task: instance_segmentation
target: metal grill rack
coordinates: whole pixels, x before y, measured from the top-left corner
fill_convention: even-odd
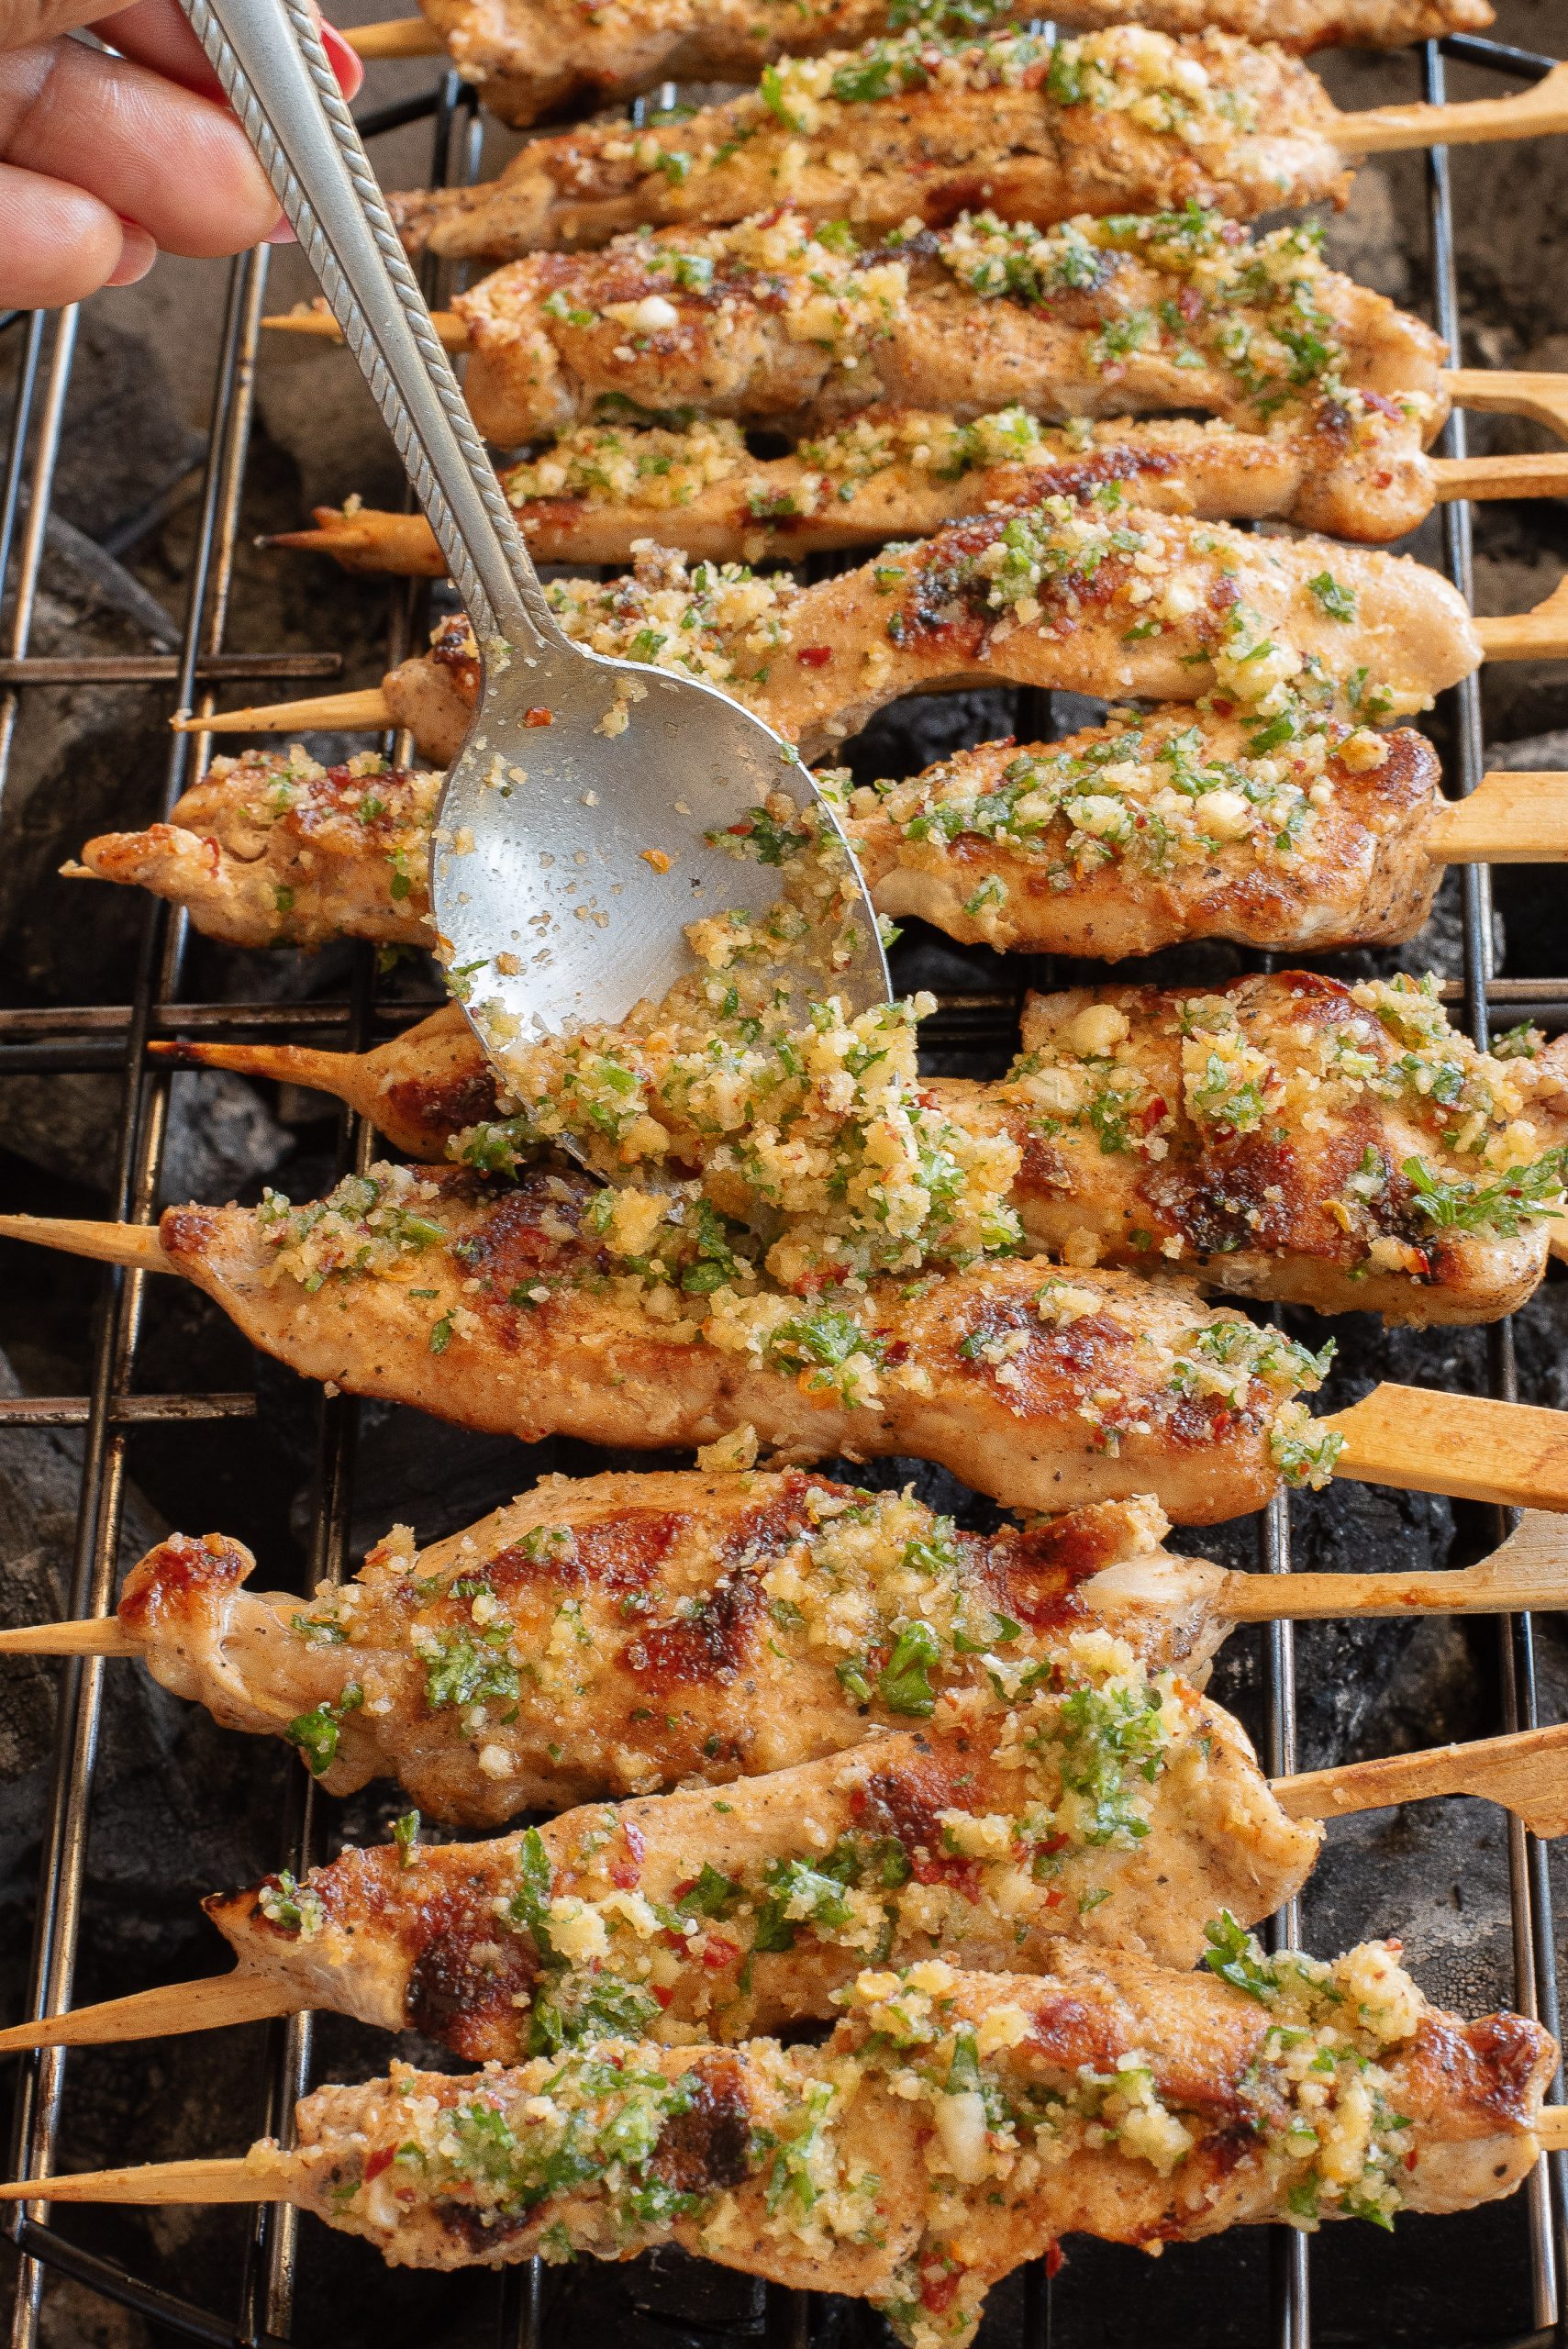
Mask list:
[[[39,660],[29,651],[77,327],[76,313],[0,317],[0,366],[13,370],[15,410],[0,497],[0,796],[30,690],[48,685],[141,681],[152,688],[148,723],[228,681],[300,681],[334,673],[333,656],[231,651],[226,620],[243,510],[267,254],[262,249],[232,264],[212,394],[210,434],[178,654],[135,660]],[[122,1081],[111,1215],[141,1221],[151,1216],[168,1119],[170,1077],[144,1050],[158,1035],[286,1035],[354,1051],[372,1039],[379,1018],[373,957],[361,949],[344,1001],[232,1004],[185,1000],[186,921],[150,899],[129,1004],[0,1011],[0,1073],[114,1070]],[[255,1415],[250,1394],[136,1392],[145,1278],[110,1269],[82,1394],[0,1398],[0,1430],[81,1429],[81,1485],[68,1614],[81,1617],[111,1608],[129,1450],[136,1430],[155,1423],[201,1423]],[[41,2199],[8,2222],[21,2259],[12,2337],[16,2349],[38,2343],[50,2277],[66,2277],[150,2321],[156,2338],[259,2349],[295,2343],[296,2214],[282,2208],[257,2212],[228,2307],[208,2310],[151,2281],[53,2227]],[[44,1843],[30,2012],[70,2005],[81,1930],[104,1664],[72,1659],[62,1665]],[[1524,1013],[1560,1025],[1568,1008],[1568,979],[1501,980],[1492,974],[1489,873],[1463,870],[1463,979],[1446,989],[1476,1041]],[[1510,1819],[1507,1857],[1517,2007],[1559,2028],[1551,1902],[1544,1852]],[[309,1580],[345,1571],[358,1411],[350,1397],[320,1398]],[[1532,2325],[1511,2349],[1562,2339],[1568,2331],[1565,2185],[1540,2168],[1526,2193]],[[875,2334],[875,2321],[818,2303],[769,2289],[739,2330],[671,2319],[672,2333],[784,2349]],[[429,95],[366,117],[367,140],[428,117],[435,183],[476,172],[480,132],[472,95],[450,74]],[[42,2175],[72,2088],[68,2059],[50,2051],[25,2059],[10,2175]],[[1309,2239],[1273,2231],[1269,2336],[1276,2349],[1307,2349],[1314,2341]],[[564,2340],[572,2328],[550,2319],[555,2281],[538,2267],[506,2272],[495,2285],[494,2337],[506,2349]],[[948,1050],[995,1042],[1013,1034],[1020,985],[998,962],[995,990],[946,997],[928,1035]],[[294,2100],[314,2080],[311,2018],[272,2026],[255,2132],[285,2131]],[[1431,314],[1457,354],[1462,337],[1447,154],[1428,161]],[[1272,1773],[1295,1766],[1297,1681],[1290,1626],[1264,1635],[1264,1759]],[[1530,1621],[1510,1618],[1501,1625],[1496,1729],[1534,1725],[1540,1702]],[[1552,61],[1499,43],[1463,36],[1418,51],[1427,98],[1442,101],[1448,58],[1530,82]],[[276,1831],[274,1865],[298,1866],[316,1855],[322,1828],[310,1780],[295,1771]],[[1051,2349],[1053,2287],[1039,2266],[986,2339]],[[1482,690],[1473,677],[1452,696],[1450,787],[1468,794],[1481,775]],[[1443,564],[1467,595],[1471,577],[1470,509],[1458,504],[1443,509]],[[388,658],[396,661],[417,638],[422,596],[409,582],[390,593]],[[1259,1565],[1273,1575],[1291,1571],[1289,1516],[1279,1504],[1258,1525]],[[172,736],[161,814],[198,770],[207,741]],[[1517,1386],[1512,1330],[1506,1324],[1487,1333],[1490,1392],[1511,1397]],[[371,1135],[342,1120],[339,1171],[369,1158]],[[1050,733],[1049,697],[1030,696],[1018,717],[1020,734]],[[1362,2330],[1331,2337],[1381,2343],[1379,2310],[1368,2307]],[[400,1023],[433,1007],[404,996],[386,1015]],[[1453,419],[1443,452],[1464,453],[1464,420]],[[1297,1931],[1289,1912],[1275,1922],[1283,1940]]]

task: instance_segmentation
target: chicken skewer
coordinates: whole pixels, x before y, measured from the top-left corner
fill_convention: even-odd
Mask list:
[[[0,2054],[47,2045],[105,2044],[213,2029],[264,2016],[328,2009],[391,2032],[414,2028],[474,2062],[509,2062],[615,2034],[685,2043],[695,2030],[725,2043],[822,2017],[866,1960],[903,1966],[939,1946],[949,1962],[979,1973],[1047,1970],[1062,1939],[1129,1951],[1183,1970],[1202,1960],[1207,1922],[1223,1912],[1247,1929],[1298,1893],[1318,1852],[1321,1819],[1456,1792],[1504,1803],[1541,1837],[1568,1832],[1568,1724],[1265,1783],[1239,1725],[1166,1674],[1151,1682],[1114,1642],[1081,1637],[1066,1648],[1051,1697],[965,1727],[883,1737],[850,1755],[738,1783],[723,1798],[694,1790],[587,1809],[487,1844],[419,1845],[417,1813],[406,1814],[393,1845],[346,1851],[297,1881],[288,1871],[202,1904],[239,1960],[231,1973],[118,1998],[0,2031]]]
[[[1137,717],[1113,712],[1107,722],[1049,745],[1004,741],[960,751],[914,777],[866,787],[840,801],[877,910],[894,918],[917,915],[965,943],[1114,960],[1201,938],[1221,938],[1273,951],[1318,952],[1412,939],[1424,925],[1448,863],[1553,862],[1568,858],[1568,775],[1490,772],[1459,802],[1444,801],[1437,759],[1424,737],[1404,728],[1378,736],[1329,726],[1322,735],[1262,755],[1250,753],[1249,729],[1176,704]],[[206,935],[244,947],[316,948],[341,936],[430,950],[428,864],[441,779],[437,774],[393,767],[375,754],[324,768],[297,747],[217,760],[176,804],[168,820],[143,831],[99,835],[65,874],[147,887],[180,905]],[[433,1074],[415,1058],[406,1099],[395,1073],[374,1095],[350,1095],[402,1151],[440,1157],[449,1131],[493,1113],[492,1085],[448,1104],[441,1088],[421,1109],[411,1090]],[[339,1071],[307,1074],[308,1058],[253,1068],[338,1091]]]
[[[1071,38],[1019,30],[976,40],[945,39],[919,28],[862,45],[769,66],[753,91],[639,130],[612,118],[529,140],[492,183],[390,196],[391,211],[409,250],[461,260],[508,260],[527,253],[595,248],[635,227],[720,226],[763,212],[784,196],[802,217],[874,238],[918,223],[942,228],[982,200],[996,218],[1044,228],[1081,217],[1177,211],[1193,203],[1245,221],[1284,207],[1348,200],[1351,161],[1374,151],[1550,134],[1568,128],[1568,65],[1518,95],[1455,105],[1395,106],[1342,115],[1309,67],[1284,53],[1212,29],[1182,39],[1132,25]]]
[[[1442,372],[1443,346],[1426,325],[1325,265],[1315,232],[1296,227],[1255,237],[1211,209],[1076,220],[1047,232],[1004,223],[986,212],[869,251],[787,211],[717,228],[628,233],[598,254],[538,256],[506,265],[461,297],[444,338],[468,349],[465,393],[481,429],[507,448],[612,419],[678,410],[801,436],[846,425],[873,405],[940,411],[961,425],[1013,406],[1046,421],[1196,408],[1277,445],[1274,464],[1296,469],[1289,518],[1337,535],[1386,537],[1417,525],[1435,485],[1421,452],[1465,383]],[[330,314],[311,308],[273,323],[298,331],[337,334]],[[1530,377],[1500,395],[1483,370],[1478,382],[1514,403],[1529,397]]]
[[[670,2242],[778,2282],[870,2299],[910,2343],[970,2340],[988,2286],[1074,2232],[1147,2245],[1271,2219],[1310,2227],[1329,2217],[1462,2208],[1517,2188],[1560,2125],[1540,2109],[1558,2053],[1540,2025],[1503,2014],[1468,2024],[1429,2005],[1388,1944],[1365,1944],[1328,1966],[1289,1952],[1269,1958],[1229,1919],[1217,1921],[1207,1974],[1180,1976],[1123,1953],[1061,1949],[1047,1976],[962,1975],[941,1961],[859,1976],[826,2047],[665,2048],[627,2041],[469,2078],[396,2068],[387,2081],[319,2089],[297,2108],[294,2151],[268,2141],[242,2159],[50,2179],[44,2192],[61,2200],[285,2199],[368,2239],[397,2264],[449,2267],[583,2252],[617,2258]],[[39,2199],[39,2181],[0,2189],[10,2199]]]
[[[1260,1507],[1284,1483],[1320,1484],[1330,1475],[1519,1507],[1568,1508],[1568,1427],[1555,1411],[1386,1384],[1333,1419],[1314,1422],[1300,1397],[1321,1383],[1329,1360],[1223,1308],[1205,1308],[1191,1284],[1096,1269],[1061,1275],[1027,1263],[990,1261],[909,1284],[887,1274],[808,1299],[752,1288],[734,1255],[699,1216],[629,1232],[588,1177],[532,1168],[499,1190],[468,1173],[379,1164],[302,1208],[271,1194],[261,1208],[168,1208],[157,1228],[15,1216],[0,1218],[0,1234],[137,1269],[175,1273],[206,1290],[254,1343],[304,1375],[488,1431],[660,1449],[751,1435],[791,1459],[902,1454],[933,1460],[1009,1507],[1049,1510],[1151,1493],[1177,1523],[1211,1524]]]
[[[1030,1246],[1066,1261],[1192,1270],[1220,1288],[1336,1312],[1362,1309],[1424,1325],[1493,1319],[1518,1308],[1543,1276],[1568,1178],[1568,1039],[1550,1047],[1538,1030],[1517,1031],[1503,1060],[1480,1053],[1451,1027],[1431,987],[1403,978],[1351,987],[1311,973],[1245,977],[1211,990],[1099,989],[1027,998],[1019,1061],[1000,1085],[927,1079],[925,1097],[967,1133],[1007,1136],[1018,1152],[1009,1201]],[[373,1053],[339,1056],[291,1046],[161,1045],[157,1056],[327,1089],[385,1131],[396,1150],[430,1160],[520,1161],[533,1152],[546,1114],[573,1114],[558,1092],[510,1102],[460,1007],[452,1006]],[[711,1161],[715,1144],[743,1147],[743,1131],[705,1136],[682,1121],[692,1071],[689,1055],[668,1054],[656,1019],[651,1046],[639,1028],[595,1032],[587,1048],[642,1074],[636,1101],[720,1208],[736,1209],[732,1174]],[[772,1125],[786,1124],[786,1079],[759,1055],[755,1082]],[[577,1145],[616,1180],[596,1124],[576,1126]]]
[[[905,1965],[938,1948],[966,1970],[1036,1972],[1062,1935],[1189,1967],[1203,1956],[1206,1921],[1226,1909],[1249,1926],[1295,1895],[1318,1855],[1319,1831],[1294,1820],[1273,1797],[1240,1726],[1167,1673],[1148,1676],[1124,1644],[1095,1631],[1065,1640],[1035,1693],[873,1741],[851,1753],[731,1785],[588,1807],[490,1843],[419,1847],[412,1823],[399,1842],[203,1903],[239,1958],[237,1972],[191,1986],[176,2030],[214,2028],[270,1984],[277,2012],[327,2007],[389,2030],[423,2029],[472,2061],[508,2061],[605,2036],[738,2039],[833,2014],[833,1997],[870,1961]],[[161,1990],[0,2033],[0,2048],[147,2036],[172,1999]]]
[[[1386,539],[1414,528],[1430,508],[1440,480],[1424,452],[1454,401],[1568,428],[1568,406],[1560,376],[1441,368],[1443,347],[1425,325],[1325,265],[1313,231],[1297,227],[1258,237],[1197,206],[1181,213],[1077,221],[1046,233],[1003,223],[988,213],[871,251],[784,213],[723,228],[625,235],[602,254],[539,256],[499,270],[438,321],[450,346],[470,351],[466,391],[479,422],[503,446],[559,438],[633,487],[602,429],[684,411],[705,421],[649,452],[659,493],[721,510],[738,452],[717,428],[747,425],[808,438],[823,466],[853,483],[888,460],[882,416],[908,409],[946,418],[937,456],[915,454],[902,467],[917,512],[932,507],[931,468],[972,462],[984,420],[1011,413],[1058,424],[1196,406],[1232,429],[1228,443],[1207,451],[1187,432],[1185,466],[1203,504],[1263,505],[1306,527],[1352,539]],[[293,331],[336,336],[329,312],[312,307],[270,322]],[[1501,481],[1503,465],[1484,460],[1453,478]]]
[[[859,730],[876,711],[906,693],[1001,682],[1181,703],[1210,696],[1246,728],[1249,749],[1265,755],[1339,718],[1356,726],[1411,715],[1491,656],[1540,658],[1568,638],[1568,614],[1554,597],[1518,620],[1474,622],[1451,584],[1408,559],[1304,538],[1289,541],[1124,507],[1111,495],[1084,506],[1055,496],[984,515],[809,587],[727,566],[687,566],[667,550],[642,549],[634,576],[606,583],[557,580],[546,591],[565,632],[594,649],[700,675],[743,702],[811,758]],[[437,629],[430,651],[394,669],[380,691],[176,721],[206,732],[408,727],[423,757],[449,762],[473,723],[479,664],[467,623],[456,618]]]
[[[606,106],[653,88],[664,80],[743,80],[787,55],[812,55],[884,32],[910,13],[891,10],[884,0],[687,0],[651,10],[620,0],[597,7],[592,19],[545,0],[509,0],[494,8],[472,0],[432,0],[427,15],[352,28],[343,36],[366,61],[445,54],[503,120],[522,127],[575,106]],[[1494,20],[1487,0],[1290,0],[1263,6],[1261,0],[1071,0],[1055,19],[1073,31],[1132,22],[1184,36],[1209,28],[1303,52],[1335,44],[1394,47],[1456,31],[1482,29]],[[923,6],[917,18],[935,33],[1029,17],[1029,9],[1003,1],[983,14],[971,1],[960,11]]]
[[[538,562],[628,564],[639,541],[659,540],[695,559],[753,563],[920,537],[990,507],[1112,471],[1139,506],[1227,521],[1288,517],[1302,498],[1313,455],[1311,440],[1268,437],[1217,420],[1130,419],[1049,428],[1015,406],[966,423],[921,410],[873,408],[783,457],[751,459],[740,427],[724,418],[675,427],[584,426],[502,476],[513,514]],[[352,574],[445,576],[445,561],[424,518],[351,505],[314,508],[314,528],[271,535],[267,545],[323,555]],[[1426,477],[1433,503],[1568,495],[1568,451],[1535,454],[1409,460],[1407,485],[1412,496]],[[1354,508],[1357,539],[1410,527],[1411,507]]]
[[[499,1189],[462,1170],[379,1165],[299,1209],[273,1196],[258,1209],[170,1208],[157,1229],[20,1217],[0,1218],[0,1234],[190,1279],[212,1297],[252,1341],[306,1375],[528,1442],[553,1432],[642,1449],[708,1443],[747,1429],[790,1458],[905,1454],[932,1459],[1011,1507],[1057,1509],[1151,1491],[1177,1522],[1212,1523],[1262,1506],[1286,1479],[1326,1478],[1342,1430],[1313,1422],[1300,1397],[1318,1385],[1329,1361],[1223,1308],[1207,1308],[1191,1285],[1102,1271],[1064,1278],[1026,1263],[993,1261],[917,1281],[892,1273],[807,1299],[758,1286],[709,1218],[618,1220],[616,1198],[584,1175],[531,1169]],[[1434,1396],[1454,1446],[1432,1461],[1422,1434],[1396,1474],[1465,1475],[1465,1463],[1523,1506],[1568,1490],[1568,1429],[1551,1414]]]
[[[495,1829],[522,1810],[758,1776],[833,1756],[917,1719],[961,1719],[994,1685],[1027,1684],[1079,1631],[1115,1639],[1152,1673],[1175,1669],[1198,1685],[1231,1627],[1248,1621],[1527,1611],[1566,1605],[1562,1528],[1537,1511],[1491,1556],[1467,1570],[1258,1576],[1171,1554],[1161,1546],[1168,1521],[1146,1497],[983,1537],[960,1531],[908,1495],[870,1495],[792,1470],[740,1475],[681,1472],[550,1480],[482,1524],[416,1553],[406,1528],[381,1543],[346,1590],[322,1586],[313,1601],[243,1589],[255,1560],[228,1538],[171,1536],[128,1576],[117,1618],[0,1631],[0,1653],[139,1655],[161,1685],[207,1708],[228,1728],[291,1739],[333,1795],[392,1776],[425,1810],[459,1824]],[[487,1590],[501,1613],[476,1623]]]

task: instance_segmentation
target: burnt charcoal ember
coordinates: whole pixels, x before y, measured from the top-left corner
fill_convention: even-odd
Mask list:
[[[163,1203],[223,1203],[279,1167],[294,1146],[254,1087],[224,1071],[198,1071],[178,1074],[172,1084],[161,1192]],[[108,1190],[115,1174],[124,1089],[117,1074],[84,1073],[0,1078],[0,1128],[7,1152],[48,1174],[58,1174],[86,1190]]]

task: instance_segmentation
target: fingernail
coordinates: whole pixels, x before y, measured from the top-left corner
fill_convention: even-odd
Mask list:
[[[158,248],[151,235],[137,223],[122,221],[122,248],[118,263],[105,283],[111,287],[127,286],[140,281],[150,273],[157,258]]]
[[[281,217],[264,241],[270,246],[284,246],[296,244],[297,239],[295,231],[285,217]]]
[[[321,40],[345,100],[351,101],[357,95],[363,82],[364,71],[362,61],[337,28],[323,20],[319,28]]]

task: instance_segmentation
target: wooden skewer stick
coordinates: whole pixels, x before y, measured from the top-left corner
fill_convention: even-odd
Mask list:
[[[287,2015],[303,2009],[299,1994],[269,1976],[239,1969],[201,1981],[167,1985],[0,2031],[0,2054],[46,2046],[106,2043],[182,2034]]]
[[[1460,1794],[1489,1799],[1511,1810],[1536,1834],[1547,1839],[1568,1832],[1568,1776],[1562,1765],[1568,1749],[1568,1723],[1508,1735],[1300,1775],[1273,1782],[1273,1792],[1286,1814],[1297,1818],[1330,1818],[1417,1800]]]
[[[1552,659],[1568,655],[1568,577],[1564,578],[1543,601],[1525,613],[1475,619],[1475,627],[1485,658],[1493,661]]]
[[[1568,373],[1514,370],[1454,368],[1446,371],[1443,381],[1455,405],[1478,412],[1504,413],[1535,421],[1568,437]]]
[[[1568,130],[1568,64],[1558,64],[1537,83],[1512,96],[1446,105],[1417,104],[1380,107],[1342,116],[1329,133],[1333,142],[1348,154],[1359,155],[1439,145],[1481,143]]]
[[[26,1214],[0,1215],[0,1237],[13,1238],[76,1255],[139,1270],[170,1272],[174,1270],[163,1252],[156,1227],[103,1222],[87,1219],[43,1218]]]
[[[341,343],[344,336],[336,319],[322,303],[297,304],[290,312],[267,316],[261,321],[263,327],[281,332]],[[468,331],[465,322],[454,312],[442,310],[431,312],[431,321],[444,348],[450,352],[462,352],[468,348]]]
[[[1433,860],[1446,864],[1551,863],[1568,861],[1568,773],[1493,771],[1484,774],[1473,794],[1440,808],[1426,845]]]
[[[1496,1552],[1468,1568],[1355,1574],[1306,1573],[1280,1576],[1234,1571],[1227,1575],[1217,1603],[1217,1612],[1229,1622],[1393,1617],[1419,1613],[1467,1614],[1561,1609],[1568,1605],[1568,1528],[1552,1513],[1531,1510]]]
[[[185,2161],[49,2177],[0,2185],[0,2202],[106,2202],[146,2206],[186,2203],[187,2205],[292,2200],[289,2155],[274,2151],[264,2155],[258,2147],[248,2157]],[[1532,2132],[1543,2154],[1568,2152],[1568,2106],[1544,2106],[1533,2121]]]
[[[1433,460],[1432,465],[1437,502],[1512,500],[1568,495],[1568,451],[1540,452]]]
[[[1568,1511],[1568,1415],[1548,1408],[1383,1382],[1360,1402],[1321,1422],[1346,1439],[1334,1474],[1350,1480],[1513,1506]]]
[[[342,38],[364,61],[441,55],[446,53],[447,42],[423,17],[398,20],[386,20],[344,31]]]
[[[267,2157],[257,2148],[249,2156],[186,2160],[156,2165],[146,2165],[0,2185],[0,2202],[54,2201],[128,2203],[139,2205],[245,2203],[291,2200],[288,2156],[277,2152]]]
[[[187,732],[300,732],[322,730],[381,731],[395,724],[386,697],[379,687],[218,714],[203,718],[183,711],[169,721],[173,730]]]

